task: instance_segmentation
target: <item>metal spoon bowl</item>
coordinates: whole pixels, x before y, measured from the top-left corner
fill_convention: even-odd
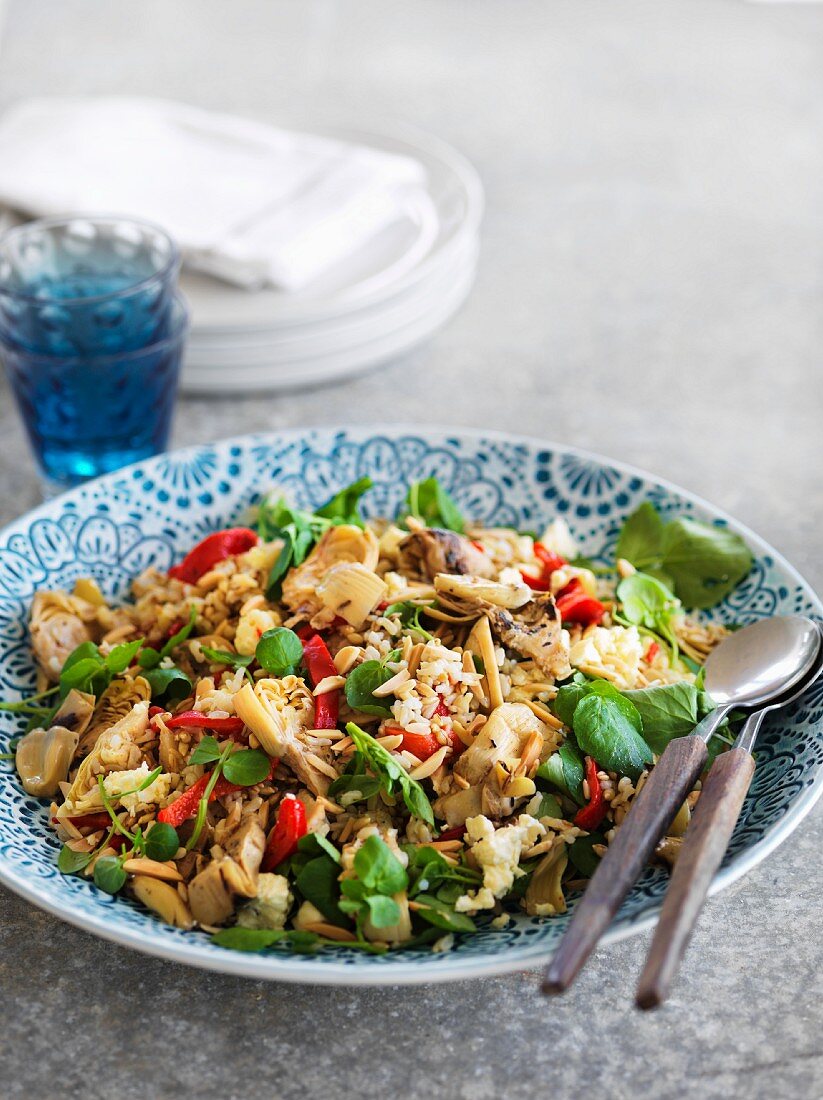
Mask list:
[[[756,708],[789,691],[803,680],[817,661],[821,648],[821,632],[812,620],[802,616],[766,618],[746,626],[732,634],[711,652],[705,663],[705,687],[718,706],[735,706],[745,708]]]

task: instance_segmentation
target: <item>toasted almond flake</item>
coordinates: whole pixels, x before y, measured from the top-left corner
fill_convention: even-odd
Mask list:
[[[337,672],[341,675],[348,673],[362,654],[362,650],[359,646],[348,645],[341,648],[333,658]]]
[[[534,701],[525,701],[525,705],[529,707],[535,715],[548,725],[557,730],[563,728],[563,723],[552,714],[550,710],[538,702]]]
[[[461,850],[464,846],[464,841],[458,838],[442,841],[434,841],[425,846],[435,847],[440,853],[455,852]]]
[[[457,786],[463,789],[469,789],[471,785],[464,777],[457,773],[453,773],[453,778]]]
[[[432,775],[440,766],[444,761],[451,749],[447,746],[442,746],[424,762],[410,772],[411,779],[419,780]]]
[[[145,858],[130,858],[123,863],[123,870],[131,874],[145,875],[170,882],[183,882],[182,876],[172,863],[165,863]]]
[[[425,646],[423,643],[416,643],[411,649],[407,657],[407,665],[410,676],[416,676]]]
[[[343,812],[343,807],[339,805],[325,796],[319,795],[316,798],[316,803],[328,811],[335,814]]]
[[[484,670],[484,679],[487,685],[491,709],[495,709],[504,703],[504,698],[494,644],[488,619],[483,616],[477,623],[474,629],[480,651],[479,656],[483,662]]]
[[[313,753],[308,753],[305,758],[307,762],[311,763],[315,767],[326,775],[333,779],[338,779],[338,772],[329,764]]]
[[[394,693],[394,689],[410,679],[408,669],[401,669],[397,674],[381,685],[373,690],[372,694],[377,698],[385,697]]]
[[[428,734],[430,731],[430,723],[423,721],[415,721],[406,724],[404,728],[407,732],[419,734]]]
[[[390,734],[376,739],[380,745],[388,751],[392,752],[396,749],[399,748],[403,741],[403,734]]]
[[[347,736],[335,744],[330,748],[333,753],[337,754],[345,752],[353,743],[351,736]]]
[[[356,935],[351,931],[329,923],[321,921],[309,922],[302,926],[305,930],[327,938],[343,942],[351,942],[356,941]]]
[[[346,680],[342,675],[324,677],[314,688],[313,693],[315,697],[320,696],[334,690],[338,690],[345,686]]]

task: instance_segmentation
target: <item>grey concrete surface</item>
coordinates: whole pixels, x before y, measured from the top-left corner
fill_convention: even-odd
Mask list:
[[[478,283],[462,313],[430,346],[380,373],[328,389],[271,398],[184,400],[174,437],[181,445],[251,429],[398,418],[520,430],[583,446],[643,466],[710,498],[779,546],[819,590],[823,589],[821,459],[823,327],[823,7],[712,2],[479,0],[314,2],[187,0],[114,5],[95,0],[18,0],[11,7],[0,63],[0,106],[29,94],[118,91],[161,94],[277,120],[297,109],[355,119],[398,118],[438,133],[474,159],[489,198]],[[103,944],[0,891],[0,1094],[4,1097],[202,1098],[383,1096],[452,1098],[739,1097],[817,1100],[823,1095],[821,917],[823,806],[764,864],[708,905],[671,1004],[654,1016],[638,1016],[629,1005],[648,936],[601,950],[569,997],[549,1004],[538,997],[534,973],[433,988],[354,990],[265,985],[186,969]],[[37,501],[37,485],[7,388],[0,384],[0,521],[14,517]]]

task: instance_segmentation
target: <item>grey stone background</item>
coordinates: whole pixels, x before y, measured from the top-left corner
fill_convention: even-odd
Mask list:
[[[15,0],[0,55],[0,105],[39,93],[121,92],[160,94],[275,121],[297,109],[326,117],[410,122],[452,141],[476,163],[486,185],[488,204],[478,285],[460,315],[429,347],[379,373],[331,388],[270,398],[183,400],[174,438],[179,445],[247,430],[348,421],[420,420],[518,430],[582,446],[640,465],[708,497],[778,545],[818,589],[823,589],[820,419],[823,342],[823,7],[729,2],[473,0],[315,0],[143,0],[139,5],[86,0]],[[823,1095],[820,808],[793,838],[741,882],[709,903],[672,1001],[658,1015],[636,1015],[629,1005],[648,936],[601,950],[569,997],[541,1001],[533,972],[450,986],[359,990],[266,985],[182,968],[100,943],[0,890],[0,1095],[7,1097],[202,1098],[379,1096],[457,1098],[787,1097],[817,1100]],[[10,520],[38,501],[36,480],[8,390],[0,383],[0,521]]]

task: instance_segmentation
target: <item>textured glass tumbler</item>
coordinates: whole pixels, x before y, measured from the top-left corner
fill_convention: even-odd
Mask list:
[[[165,338],[148,346],[114,355],[62,357],[38,354],[0,338],[0,359],[4,363],[37,463],[43,476],[46,497],[80,482],[157,453],[167,447],[189,317],[184,300],[179,295],[173,298]]]
[[[169,331],[180,260],[175,242],[158,226],[122,217],[75,216],[31,222],[8,231],[0,239],[0,336],[36,353],[59,356],[115,354],[144,347],[165,338]]]

